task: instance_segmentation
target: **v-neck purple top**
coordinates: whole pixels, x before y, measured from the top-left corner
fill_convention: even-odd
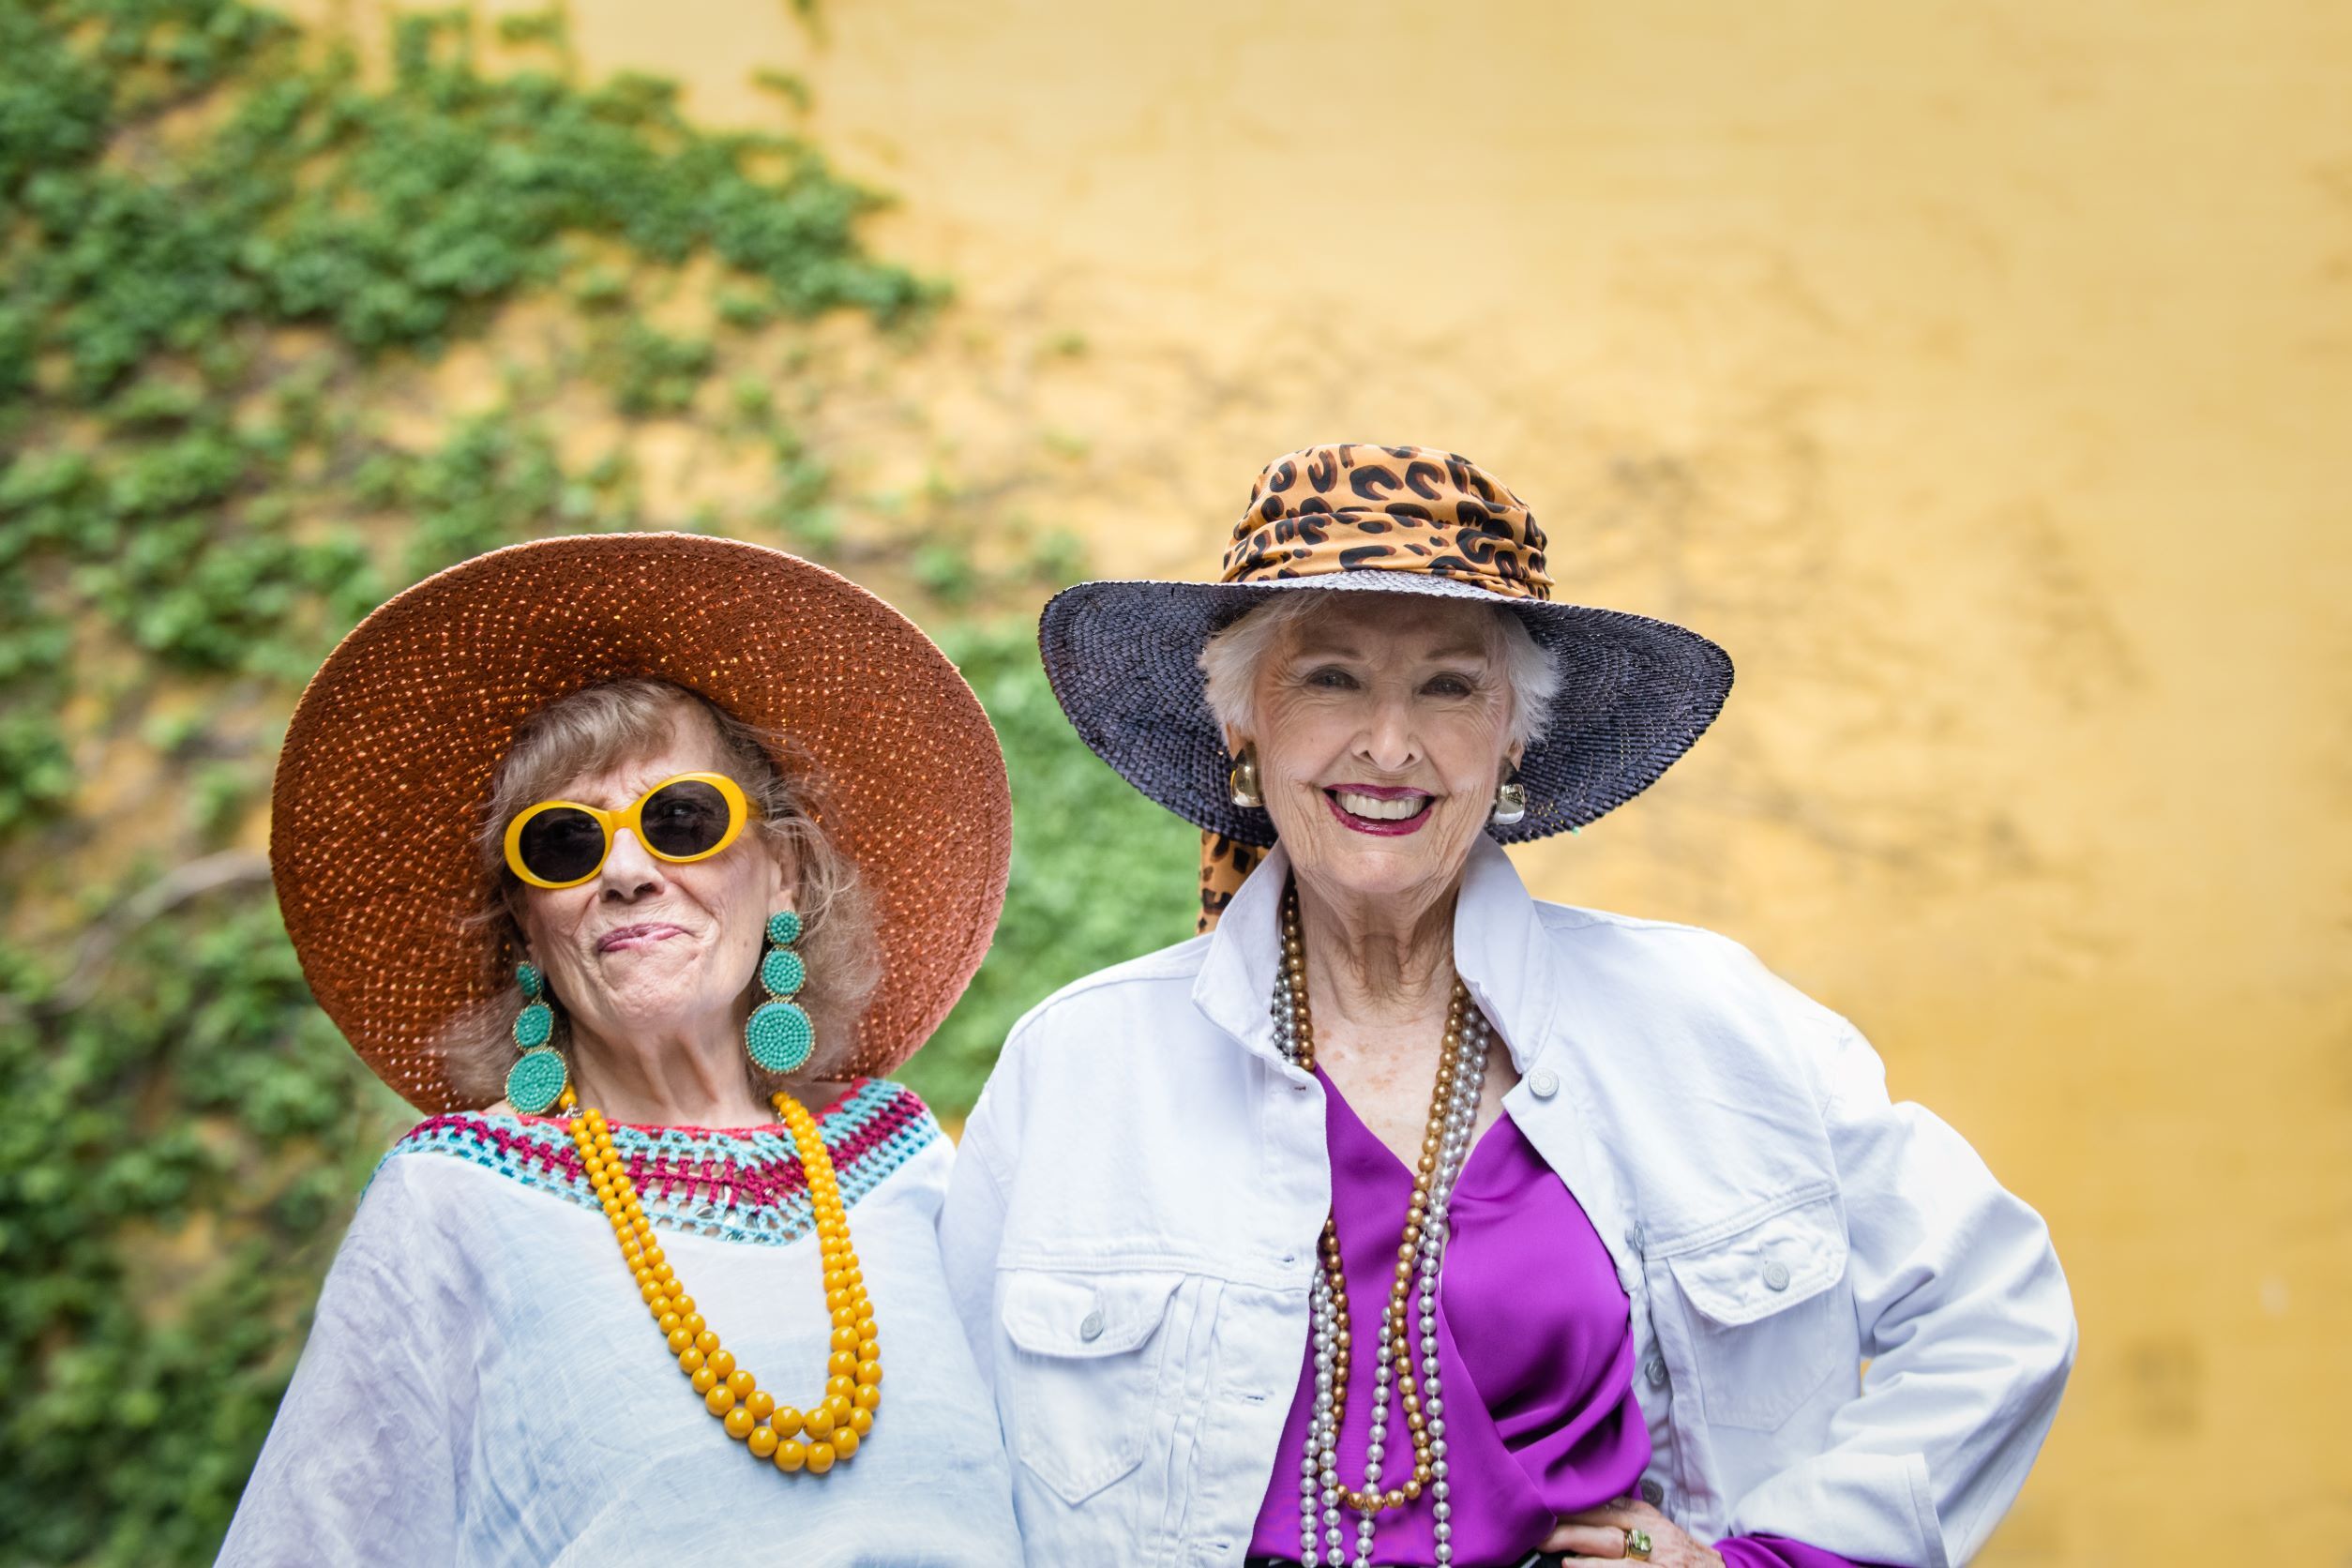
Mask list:
[[[1505,1114],[1477,1139],[1456,1181],[1436,1320],[1446,1428],[1454,1560],[1467,1568],[1516,1564],[1552,1531],[1560,1516],[1633,1494],[1651,1455],[1647,1427],[1636,1397],[1628,1301],[1606,1248],[1579,1204]],[[1358,1118],[1322,1071],[1335,1218],[1358,1346],[1370,1347],[1392,1288],[1396,1252],[1413,1185],[1411,1171]],[[1300,1471],[1315,1384],[1310,1345],[1249,1552],[1295,1560],[1300,1552]],[[1426,1491],[1410,1505],[1380,1514],[1371,1560],[1382,1564],[1426,1564],[1434,1560],[1432,1499]],[[1844,1557],[1781,1537],[1749,1536],[1714,1543],[1729,1568],[1855,1568]],[[1361,1485],[1370,1424],[1372,1365],[1368,1348],[1355,1358],[1340,1440],[1340,1474],[1349,1485]],[[1399,1390],[1392,1385],[1383,1485],[1395,1485],[1410,1470],[1412,1453]],[[1347,1550],[1353,1556],[1356,1514],[1345,1514]]]

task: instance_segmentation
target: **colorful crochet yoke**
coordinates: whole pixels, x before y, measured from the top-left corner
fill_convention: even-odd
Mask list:
[[[804,1169],[783,1127],[719,1129],[639,1126],[614,1123],[611,1133],[652,1223],[661,1229],[736,1242],[782,1245],[812,1231],[814,1225]],[[384,1161],[417,1156],[458,1157],[591,1210],[601,1208],[565,1121],[462,1112],[427,1118],[393,1146]],[[898,1083],[861,1078],[816,1118],[834,1163],[843,1203],[850,1207],[942,1131],[918,1095]]]

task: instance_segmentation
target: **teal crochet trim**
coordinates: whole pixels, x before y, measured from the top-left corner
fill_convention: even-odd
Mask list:
[[[612,1125],[614,1149],[627,1161],[648,1217],[657,1229],[753,1244],[783,1245],[813,1233],[815,1222],[796,1153],[782,1127],[730,1131]],[[601,1203],[582,1171],[567,1126],[562,1121],[465,1113],[430,1118],[389,1150],[378,1171],[398,1158],[425,1155],[458,1158],[599,1214]],[[852,1207],[923,1148],[944,1135],[935,1119],[911,1089],[883,1080],[867,1080],[818,1118],[819,1130],[833,1158],[843,1204]]]

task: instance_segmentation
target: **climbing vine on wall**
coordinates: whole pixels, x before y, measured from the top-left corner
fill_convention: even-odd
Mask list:
[[[807,354],[753,352],[822,319],[859,318],[877,335],[918,330],[945,290],[866,250],[858,224],[877,203],[795,134],[707,131],[654,79],[580,80],[559,13],[505,17],[491,30],[455,11],[397,20],[381,66],[239,0],[17,0],[0,8],[0,1537],[11,1560],[147,1564],[210,1560],[291,1368],[304,1318],[358,1184],[406,1113],[354,1060],[307,997],[255,853],[264,790],[292,699],[332,641],[387,594],[473,552],[549,533],[654,526],[724,528],[856,569],[942,632],[1005,730],[1017,792],[1017,886],[991,966],[915,1076],[950,1113],[970,1099],[1011,1016],[1064,977],[1184,934],[1191,839],[1089,760],[1052,713],[1021,611],[1079,564],[1064,540],[975,539],[911,521],[843,523],[833,462],[806,418],[828,392]],[[649,490],[630,431],[665,420],[750,454],[750,478],[731,500],[671,516]],[[1164,917],[1138,925],[1107,894],[1165,885]],[[489,355],[461,399],[436,373],[469,349]]]

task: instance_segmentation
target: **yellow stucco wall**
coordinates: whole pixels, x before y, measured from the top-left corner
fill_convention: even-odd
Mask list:
[[[1649,796],[1588,833],[1520,855],[1541,894],[1723,928],[1867,1030],[1901,1094],[1934,1106],[2050,1219],[2078,1298],[2083,1358],[2051,1444],[1988,1563],[2352,1560],[2352,8],[2329,3],[1846,5],[1245,3],[1143,8],[1080,0],[826,0],[816,41],[780,0],[574,0],[582,58],[678,75],[708,118],[775,123],[782,112],[746,79],[760,65],[802,69],[818,93],[810,124],[844,163],[905,198],[882,244],[959,281],[964,300],[900,394],[920,464],[1005,476],[1020,510],[1082,529],[1108,571],[1200,576],[1264,459],[1315,439],[1409,441],[1460,448],[1503,474],[1550,528],[1562,596],[1686,620],[1733,651],[1741,683],[1717,730]]]

